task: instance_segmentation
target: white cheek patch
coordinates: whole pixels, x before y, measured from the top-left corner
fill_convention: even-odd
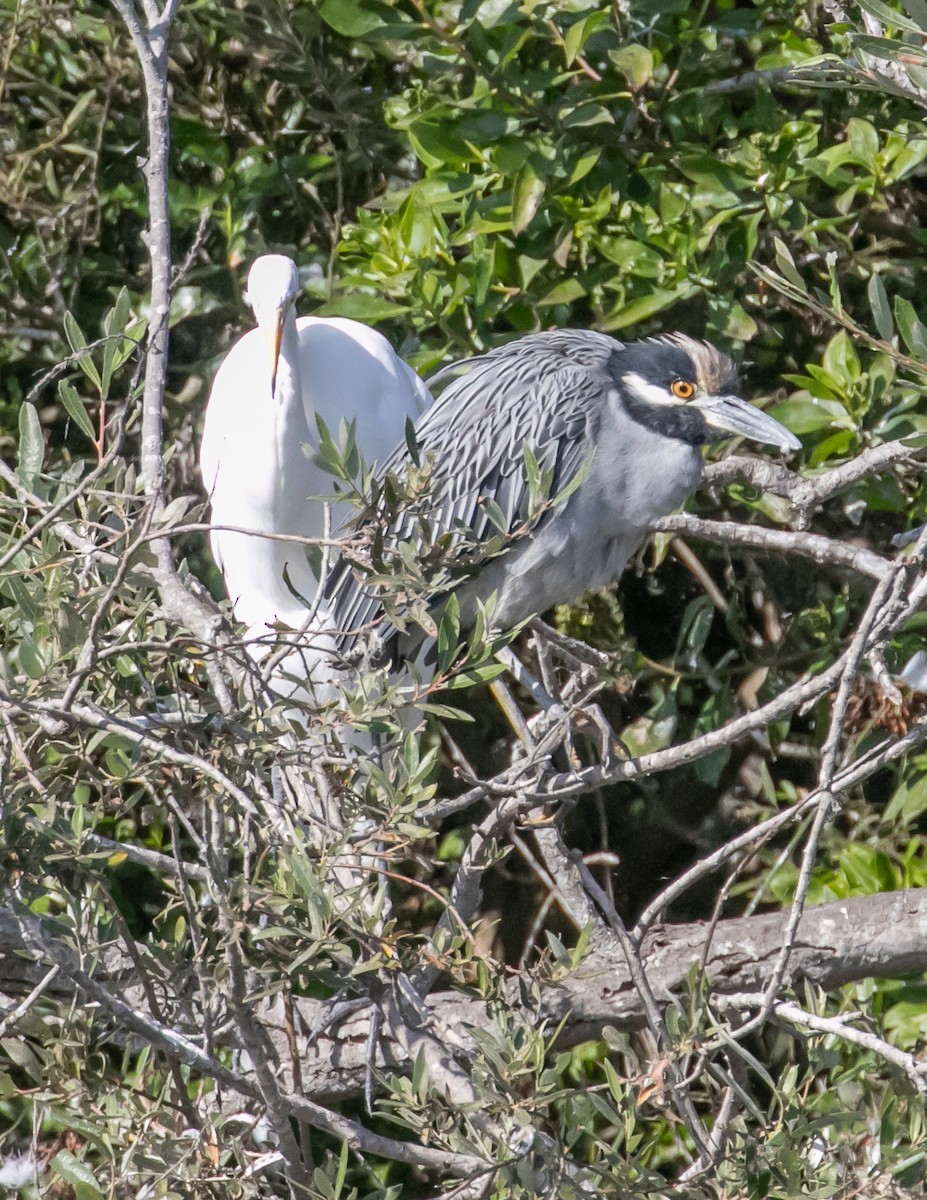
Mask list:
[[[622,381],[628,391],[637,399],[648,404],[660,406],[678,406],[684,402],[674,395],[669,389],[647,381],[637,373],[632,372],[622,376]]]

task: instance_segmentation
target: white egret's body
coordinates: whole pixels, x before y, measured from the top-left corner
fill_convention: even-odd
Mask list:
[[[249,297],[259,326],[234,344],[217,373],[208,402],[200,451],[201,474],[212,504],[210,545],[225,579],[236,617],[248,627],[250,639],[265,636],[274,623],[300,629],[310,612],[319,585],[302,545],[286,537],[320,538],[325,530],[325,500],[336,491],[332,477],[305,454],[318,441],[317,413],[336,437],[341,421],[355,421],[357,448],[367,464],[384,458],[403,437],[407,418],[419,416],[431,399],[426,387],[379,333],[357,322],[343,319],[295,318],[294,303],[300,289],[295,264],[281,255],[258,258],[249,274]],[[349,504],[330,503],[332,532],[354,513]],[[226,525],[253,532],[235,532]]]
[[[260,329],[248,333],[233,346],[216,375],[206,414],[200,456],[202,479],[211,501],[210,549],[222,572],[237,618],[257,634],[277,621],[298,628],[315,593],[317,582],[300,543],[234,532],[223,527],[232,526],[262,534],[315,536],[317,521],[307,497],[318,491],[319,473],[302,450],[310,440],[298,374],[293,378],[292,362],[298,363],[298,340],[294,320],[284,327],[275,398],[269,396],[270,364]]]

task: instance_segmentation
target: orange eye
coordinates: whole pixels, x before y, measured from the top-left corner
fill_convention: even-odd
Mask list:
[[[695,386],[689,381],[682,379],[675,379],[671,385],[671,389],[674,395],[678,398],[685,401],[691,399],[695,392]]]

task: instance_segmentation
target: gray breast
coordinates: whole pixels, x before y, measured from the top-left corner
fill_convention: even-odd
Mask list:
[[[509,626],[555,605],[570,602],[587,592],[607,586],[621,574],[629,559],[658,520],[678,508],[702,478],[703,464],[699,450],[691,445],[653,433],[628,417],[617,405],[599,429],[594,454],[585,479],[570,499],[544,524],[503,557],[484,566],[478,578],[464,588],[460,598],[465,619],[472,616],[475,600],[497,592],[495,622],[501,627]]]

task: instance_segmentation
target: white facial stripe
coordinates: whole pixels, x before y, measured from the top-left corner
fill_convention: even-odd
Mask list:
[[[649,404],[661,406],[677,406],[684,403],[667,388],[649,382],[637,373],[632,372],[623,376],[622,380],[625,386],[637,399]]]

